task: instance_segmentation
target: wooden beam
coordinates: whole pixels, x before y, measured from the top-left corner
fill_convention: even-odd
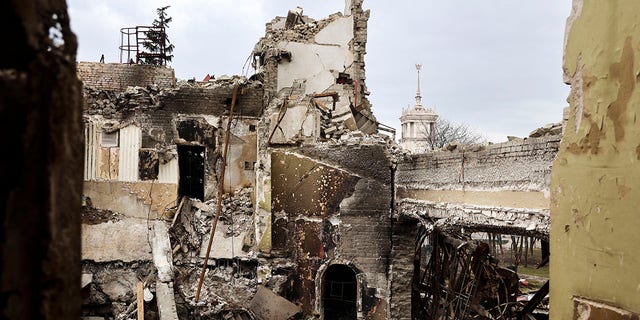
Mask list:
[[[144,289],[143,284],[142,282],[138,282],[137,287],[137,319],[140,320],[144,320]]]

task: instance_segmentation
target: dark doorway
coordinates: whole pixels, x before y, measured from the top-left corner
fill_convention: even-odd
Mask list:
[[[323,300],[324,312],[324,319],[329,320],[355,320],[357,316],[356,299],[357,301],[357,285],[355,273],[349,266],[337,264],[329,266],[324,276]]]
[[[178,148],[179,174],[179,196],[186,196],[198,199],[202,201],[204,200],[204,173],[205,147],[199,146],[185,146],[179,145]]]

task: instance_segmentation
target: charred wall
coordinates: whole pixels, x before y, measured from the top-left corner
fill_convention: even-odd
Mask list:
[[[358,307],[364,319],[384,319],[388,310],[387,301],[387,269],[390,250],[389,238],[390,232],[390,215],[389,210],[391,201],[390,174],[390,163],[384,144],[356,147],[320,145],[312,147],[273,151],[271,156],[272,190],[272,252],[295,261],[297,265],[294,282],[296,286],[289,298],[302,304],[305,313],[322,312],[321,285],[323,281],[322,270],[328,266],[335,263],[348,265],[354,269],[362,287]]]
[[[235,138],[231,140],[231,155],[243,165],[233,170],[233,179],[228,180],[228,191],[251,185],[254,177],[253,167],[256,161],[256,119],[262,114],[264,93],[261,84],[244,80],[237,77],[203,83],[183,84],[177,87],[163,88],[154,83],[143,87],[134,86],[121,90],[113,90],[108,86],[98,86],[85,89],[85,119],[93,133],[88,133],[91,154],[87,158],[96,158],[94,166],[88,165],[91,172],[85,174],[85,179],[101,178],[125,180],[149,180],[157,177],[163,183],[178,183],[179,177],[176,145],[206,146],[205,165],[205,198],[211,198],[216,189],[217,179],[216,167],[221,155],[223,130],[228,115],[236,85],[240,86],[235,102],[234,121],[232,128]],[[121,144],[128,137],[122,129],[130,126],[137,128],[141,137],[133,136],[132,152],[145,152],[151,156],[137,158],[141,161],[129,164],[124,156],[124,144],[104,148],[101,138],[103,132],[119,132]],[[138,172],[126,175],[117,173],[127,166],[139,168]],[[121,66],[112,66],[116,77]],[[103,67],[105,73],[111,69]]]
[[[162,88],[169,88],[175,86],[176,82],[175,77],[174,70],[166,67],[159,67],[148,65],[114,63],[78,62],[77,67],[78,76],[85,86],[95,88],[99,88],[109,90],[124,90],[130,86],[145,86],[154,84]]]

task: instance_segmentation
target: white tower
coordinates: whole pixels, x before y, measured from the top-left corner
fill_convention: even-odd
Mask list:
[[[433,138],[435,123],[438,116],[433,109],[423,107],[421,102],[420,83],[420,76],[421,64],[416,64],[418,79],[417,91],[415,99],[415,104],[413,107],[403,108],[402,115],[400,118],[402,130],[400,146],[414,153],[421,153],[432,149],[429,141],[432,136]]]

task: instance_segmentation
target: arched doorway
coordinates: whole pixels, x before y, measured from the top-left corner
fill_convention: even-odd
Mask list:
[[[335,264],[328,267],[324,275],[323,288],[323,293],[324,319],[339,320],[357,320],[357,288],[356,275],[353,269],[345,265],[339,264]]]

